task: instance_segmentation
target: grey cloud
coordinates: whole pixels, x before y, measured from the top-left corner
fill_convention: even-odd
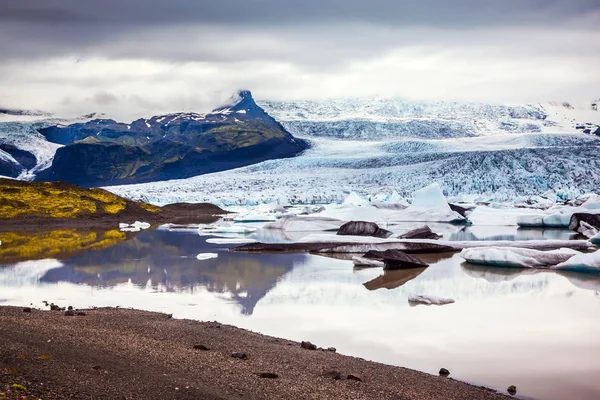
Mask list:
[[[583,21],[591,15],[593,21],[577,22],[597,26],[600,4],[597,0],[522,0],[485,1],[477,0],[369,0],[314,0],[294,1],[272,0],[222,0],[218,1],[168,0],[115,0],[93,1],[71,0],[1,0],[0,5],[0,50],[4,59],[17,58],[44,57],[50,55],[75,55],[84,52],[110,57],[113,44],[119,45],[127,37],[130,42],[137,39],[133,46],[145,47],[154,35],[172,32],[188,27],[209,30],[220,30],[221,35],[211,44],[214,48],[206,51],[218,59],[218,47],[231,41],[230,31],[234,34],[248,30],[257,30],[276,36],[293,29],[298,38],[316,28],[340,27],[335,34],[337,41],[355,41],[358,49],[367,51],[371,45],[377,50],[379,43],[398,39],[379,36],[373,37],[364,31],[356,32],[351,26],[364,25],[381,30],[390,29],[395,30],[408,28],[469,29],[509,26],[518,27],[558,27],[572,21]],[[156,54],[146,54],[150,58],[185,60],[189,58],[170,52],[168,48],[156,48]],[[180,51],[185,53],[187,36],[174,39],[174,52]],[[203,54],[188,46],[188,53],[198,53],[194,59],[198,60]],[[247,43],[248,48],[253,49],[255,44]],[[106,53],[97,54],[101,50]]]

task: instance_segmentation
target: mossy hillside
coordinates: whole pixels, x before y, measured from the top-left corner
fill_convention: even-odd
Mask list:
[[[50,231],[34,232],[0,232],[0,239],[2,243],[0,247],[0,263],[15,262],[25,260],[52,258],[64,258],[85,250],[98,250],[112,246],[128,239],[127,234],[116,229],[101,232],[72,229],[63,229]]]
[[[102,189],[87,189],[74,185],[61,182],[54,183],[42,182],[26,182],[4,179],[0,179],[0,219],[31,218],[54,219],[75,219],[84,217],[105,216],[117,216],[125,211],[129,207],[137,207],[141,210],[152,213],[159,212],[160,208],[145,204],[133,202],[115,195]]]

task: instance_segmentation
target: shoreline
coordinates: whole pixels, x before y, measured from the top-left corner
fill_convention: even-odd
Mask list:
[[[439,400],[507,399],[511,397],[492,390],[452,379],[339,354],[333,351],[304,349],[298,342],[268,336],[224,324],[172,318],[165,314],[130,309],[106,308],[83,310],[84,316],[67,316],[64,311],[32,310],[26,313],[22,307],[0,306],[0,393],[16,383],[23,385],[28,391],[18,394],[47,399],[79,398],[86,399],[241,399],[366,399]],[[324,347],[336,345],[328,342]]]

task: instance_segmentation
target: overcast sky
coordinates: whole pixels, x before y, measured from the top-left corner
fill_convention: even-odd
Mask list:
[[[0,107],[39,109],[71,115],[99,110],[121,119],[180,110],[205,111],[223,102],[236,89],[249,88],[257,99],[301,99],[339,97],[396,96],[409,99],[509,102],[535,102],[551,100],[583,101],[600,98],[600,0],[294,0],[0,0]]]

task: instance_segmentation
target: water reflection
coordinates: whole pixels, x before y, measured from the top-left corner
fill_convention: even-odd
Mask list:
[[[271,335],[297,340],[310,340],[322,346],[335,346],[342,353],[434,373],[442,366],[451,369],[453,377],[503,389],[514,383],[525,395],[552,400],[571,398],[583,400],[600,398],[600,385],[594,377],[600,373],[600,321],[597,317],[600,306],[600,279],[597,275],[489,268],[465,264],[457,254],[418,255],[431,267],[406,271],[384,271],[380,268],[355,270],[350,260],[303,254],[251,254],[228,252],[226,246],[209,244],[193,230],[143,232],[131,239],[108,248],[75,254],[62,261],[52,259],[24,261],[0,267],[0,296],[8,304],[26,305],[44,300],[77,307],[102,306],[132,307],[171,313],[176,317],[203,320],[216,320]],[[456,303],[441,307],[409,307],[408,297],[411,293],[453,298]],[[218,258],[206,260],[195,259],[198,253],[218,253]]]
[[[414,268],[416,269],[396,270],[385,270],[382,275],[363,284],[367,289],[371,291],[384,288],[387,289],[395,289],[405,284],[409,281],[419,276],[427,268]]]
[[[256,304],[295,263],[302,262],[307,256],[302,254],[281,256],[277,254],[257,255],[229,252],[220,245],[212,245],[205,242],[206,237],[200,237],[192,231],[177,231],[156,230],[145,232],[130,240],[106,249],[76,255],[66,260],[62,268],[49,270],[40,281],[46,283],[70,282],[98,287],[111,287],[128,282],[140,288],[149,288],[156,291],[173,292],[188,291],[192,293],[200,287],[212,292],[226,294],[232,300],[242,305],[242,314],[251,314]],[[218,259],[198,260],[195,255],[209,252],[218,252]]]

